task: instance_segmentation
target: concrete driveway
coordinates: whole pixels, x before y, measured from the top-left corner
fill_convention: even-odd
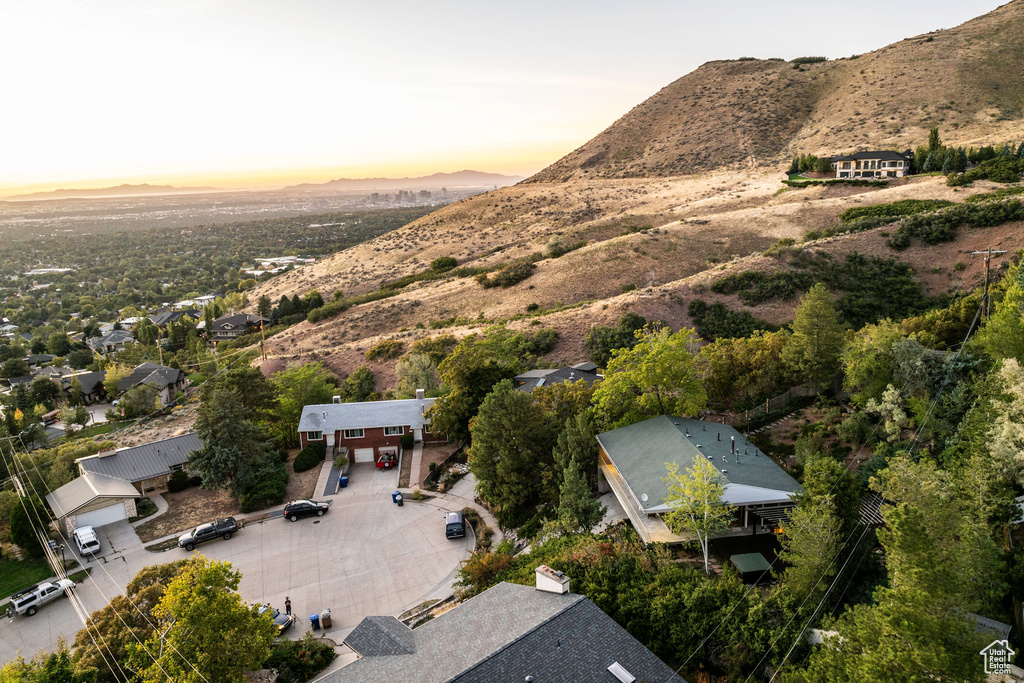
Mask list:
[[[468,557],[472,538],[449,540],[444,537],[443,513],[436,506],[407,503],[401,508],[391,502],[391,491],[397,490],[398,470],[384,471],[367,464],[352,467],[349,486],[330,498],[335,501],[328,515],[289,522],[280,517],[248,525],[229,541],[215,540],[194,550],[212,559],[228,561],[243,575],[239,589],[244,599],[253,603],[267,603],[283,610],[285,597],[290,597],[294,614],[301,619],[288,635],[296,639],[309,629],[308,615],[330,607],[334,626],[326,633],[339,642],[364,616],[397,614],[416,604],[449,579],[461,561]],[[145,552],[127,521],[100,528],[102,555],[85,563],[95,569],[79,590],[87,611],[102,608],[142,567],[189,556],[180,548],[161,553]],[[27,657],[41,650],[52,651],[60,635],[72,643],[81,623],[67,599],[48,604],[32,618],[0,619],[0,662],[9,661],[19,653]]]

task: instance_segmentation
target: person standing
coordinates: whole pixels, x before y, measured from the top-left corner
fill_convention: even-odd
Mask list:
[[[285,605],[285,610],[287,615],[292,615],[290,598],[286,596]]]

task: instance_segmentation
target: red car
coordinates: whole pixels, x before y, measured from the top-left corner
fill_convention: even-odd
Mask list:
[[[381,454],[380,458],[376,462],[376,467],[387,469],[394,467],[397,463],[397,458],[395,454],[391,453]]]

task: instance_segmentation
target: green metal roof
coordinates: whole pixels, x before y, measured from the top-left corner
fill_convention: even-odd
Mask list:
[[[617,471],[623,477],[641,508],[648,512],[663,506],[669,490],[663,479],[667,474],[666,463],[676,463],[684,473],[691,466],[695,457],[708,457],[727,483],[734,485],[735,498],[728,503],[761,502],[758,491],[791,493],[802,492],[802,488],[790,475],[731,426],[688,418],[659,416],[596,436]],[[735,452],[731,449],[735,438]],[[648,500],[641,499],[645,493]]]
[[[747,553],[743,554],[732,555],[729,559],[738,570],[743,574],[758,572],[762,572],[770,570],[771,566],[761,553]]]

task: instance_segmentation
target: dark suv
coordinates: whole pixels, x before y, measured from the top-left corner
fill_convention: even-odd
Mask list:
[[[198,544],[218,538],[230,539],[233,533],[239,531],[241,527],[232,516],[214,522],[200,525],[179,537],[178,546],[190,551]]]
[[[286,504],[284,511],[284,517],[293,522],[297,521],[298,517],[314,516],[323,516],[328,510],[333,501],[322,501],[298,500]]]

